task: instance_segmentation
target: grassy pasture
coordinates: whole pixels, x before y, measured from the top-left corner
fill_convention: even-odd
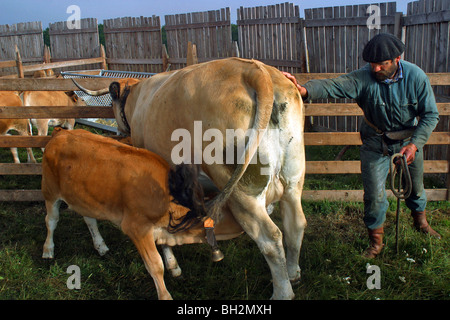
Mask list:
[[[294,289],[297,300],[448,300],[450,292],[449,238],[450,202],[430,202],[428,206],[429,222],[444,237],[439,241],[413,231],[408,211],[402,202],[400,249],[399,255],[395,251],[395,218],[396,202],[392,201],[387,216],[385,241],[386,247],[378,259],[366,260],[360,256],[368,244],[366,232],[362,222],[363,203],[321,201],[303,203],[308,223],[301,253],[302,280]],[[63,206],[60,221],[55,232],[55,259],[49,262],[42,259],[42,248],[46,235],[44,203],[0,203],[0,300],[152,300],[157,298],[154,284],[132,242],[119,230],[107,221],[99,223],[100,230],[111,252],[101,258],[93,247],[91,238],[82,218]],[[169,273],[165,273],[166,284],[174,299],[183,300],[261,300],[270,298],[272,291],[271,277],[267,264],[253,241],[246,234],[236,239],[218,243],[226,258],[217,264],[210,261],[210,248],[206,245],[189,245],[173,248],[183,273],[182,279],[174,279]],[[314,189],[361,189],[360,177],[356,175],[336,176],[307,176],[305,188]],[[40,177],[18,177],[0,176],[0,186],[4,189],[26,188],[31,189],[40,187]],[[333,159],[340,147],[307,148],[307,160],[324,160]],[[70,276],[66,271],[70,265],[79,266],[81,273],[81,289],[68,290],[67,281]],[[368,289],[367,281],[371,274],[367,273],[367,263],[380,267],[381,289]],[[427,188],[442,187],[441,177],[430,176],[426,179]],[[11,162],[12,158],[8,149],[2,149],[0,153],[0,162]],[[345,156],[358,159],[357,148],[351,148]],[[272,218],[280,225],[280,216],[276,207]],[[41,159],[40,151],[35,149],[37,159]],[[21,150],[21,158],[26,160],[26,154]]]

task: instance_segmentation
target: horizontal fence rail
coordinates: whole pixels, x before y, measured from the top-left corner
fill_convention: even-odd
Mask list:
[[[111,107],[27,107],[20,106],[12,107],[0,106],[0,119],[29,118],[35,119],[56,118],[113,118],[114,114]],[[0,91],[50,91],[54,90],[71,91],[78,89],[70,79],[0,79]],[[361,145],[359,132],[305,132],[305,145]],[[360,161],[306,161],[306,174],[361,174]],[[362,115],[361,109],[354,103],[305,103],[305,116],[331,115],[335,116]],[[319,200],[362,201],[363,195],[363,190],[304,190],[302,198],[308,200]],[[0,147],[4,148],[15,147],[29,147],[44,148],[51,138],[50,136],[0,136]],[[42,171],[41,164],[23,163],[25,164],[3,163],[0,166],[0,175],[41,175]],[[0,190],[0,201],[43,201],[42,195],[40,190]],[[424,169],[426,173],[450,174],[448,156],[446,160],[426,160]],[[116,78],[103,79],[98,78],[94,79],[77,79],[81,85],[95,90],[107,87]],[[444,145],[450,145],[450,132],[433,132],[427,144]],[[427,189],[427,195],[430,201],[449,200],[448,188],[446,189]],[[441,73],[439,74],[428,74],[430,81],[435,85],[450,85],[450,73]],[[299,83],[303,83],[311,79],[333,78],[341,74],[295,74]],[[445,116],[450,115],[450,103],[438,103],[440,115]],[[389,189],[388,196],[393,196]]]

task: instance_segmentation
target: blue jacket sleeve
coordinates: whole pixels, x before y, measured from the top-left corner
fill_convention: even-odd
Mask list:
[[[333,79],[313,80],[308,81],[307,83],[303,85],[308,91],[308,99],[315,100],[313,99],[341,98],[356,99],[360,94],[362,81],[359,81],[361,77],[361,73],[360,69]]]
[[[432,132],[435,128],[439,120],[439,115],[433,91],[428,78],[425,74],[419,78],[420,80],[417,86],[418,108],[418,115],[419,119],[417,127],[411,139],[411,142],[416,145],[417,148],[421,148],[425,145],[429,138]]]

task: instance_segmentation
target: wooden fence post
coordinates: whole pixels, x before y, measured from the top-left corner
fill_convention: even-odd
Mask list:
[[[237,41],[233,41],[232,44],[230,57],[238,57],[239,59],[240,55],[238,43]]]
[[[107,62],[106,56],[105,49],[103,45],[104,44],[100,44],[100,56],[103,60],[101,64],[103,70],[107,70],[108,69],[106,60]]]
[[[188,43],[187,52],[187,66],[198,64],[198,60],[197,53],[196,45],[194,44],[189,41]]]
[[[163,72],[165,72],[169,71],[170,67],[170,65],[168,53],[167,48],[165,44],[162,44],[162,56]]]
[[[403,27],[402,22],[402,18],[403,14],[401,12],[397,12],[395,13],[394,28],[394,35],[400,39],[402,39],[402,29]]]
[[[16,64],[18,76],[20,78],[24,78],[24,74],[22,61],[20,53],[17,45],[15,45],[15,46]]]
[[[46,44],[44,47],[44,55],[43,57],[44,63],[51,63],[51,53],[49,48]]]

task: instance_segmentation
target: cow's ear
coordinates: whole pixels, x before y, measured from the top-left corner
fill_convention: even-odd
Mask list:
[[[119,100],[120,98],[120,84],[118,82],[114,82],[110,84],[109,89],[110,94],[113,100]]]

